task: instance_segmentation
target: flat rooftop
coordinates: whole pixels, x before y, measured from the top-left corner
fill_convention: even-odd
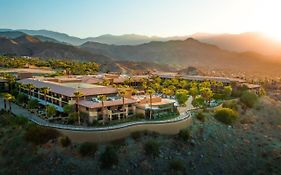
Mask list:
[[[18,81],[19,83],[28,84],[33,84],[36,88],[49,87],[51,92],[52,92],[66,96],[70,97],[74,97],[74,93],[78,90],[85,96],[91,96],[107,94],[112,94],[117,93],[117,89],[115,88],[108,87],[96,85],[89,84],[83,83],[58,83],[49,81],[45,81],[44,79],[26,78],[28,79],[23,79]],[[76,86],[79,86],[80,84],[80,88],[76,88]]]
[[[92,84],[84,83],[57,83],[60,84],[62,86],[73,88],[77,89],[86,88],[91,88],[104,87],[104,86]]]

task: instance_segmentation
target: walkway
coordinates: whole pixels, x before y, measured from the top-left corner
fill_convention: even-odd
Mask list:
[[[51,123],[41,118],[22,107],[13,103],[12,104],[12,113],[18,116],[20,116],[24,117],[37,124],[41,126],[44,126],[59,129],[77,131],[106,131],[113,130],[130,127],[131,126],[157,124],[174,123],[188,119],[191,115],[190,110],[184,111],[177,117],[172,119],[155,121],[140,121],[124,123],[116,125],[111,126],[99,127],[91,127],[81,126],[69,125],[57,124]],[[0,109],[4,109],[3,99],[4,98],[0,98]]]

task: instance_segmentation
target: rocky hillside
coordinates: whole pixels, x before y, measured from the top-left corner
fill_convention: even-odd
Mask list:
[[[105,63],[111,60],[110,58],[105,56],[88,52],[89,51],[82,50],[76,47],[64,44],[57,43],[51,42],[44,42],[39,39],[36,37],[31,36],[27,35],[22,35],[22,36],[12,39],[1,37],[0,38],[0,54],[3,55],[27,56],[32,56],[44,58],[54,58],[65,59],[63,58],[71,59],[88,60],[95,61],[99,63]]]

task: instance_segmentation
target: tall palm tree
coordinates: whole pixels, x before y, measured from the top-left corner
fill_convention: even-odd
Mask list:
[[[5,93],[4,98],[5,100],[9,102],[9,112],[11,112],[12,111],[11,102],[15,99],[14,96],[8,93]]]
[[[27,84],[27,87],[29,91],[29,99],[31,99],[31,93],[32,89],[34,89],[35,88],[33,84]]]
[[[149,114],[150,116],[150,120],[152,117],[152,95],[156,92],[152,89],[148,89],[146,92],[148,95],[149,93],[150,99],[150,110]]]
[[[21,89],[25,87],[26,86],[22,83],[17,83],[17,87],[20,94],[21,93]]]
[[[76,91],[75,93],[74,91],[74,95],[76,98],[76,109],[78,120],[78,122],[79,126],[81,121],[80,120],[79,103],[80,98],[84,96],[84,94],[78,91]]]
[[[102,103],[102,109],[103,121],[103,125],[105,121],[104,105],[104,101],[108,100],[107,99],[107,96],[103,95],[99,95],[98,97],[99,101],[100,99]]]
[[[124,89],[120,89],[118,92],[118,93],[122,98],[122,106],[124,112],[125,110],[125,100],[126,90]],[[126,118],[126,115],[125,116]]]
[[[7,94],[3,94],[3,96],[4,108],[5,112],[7,109],[7,100],[5,96]]]
[[[16,77],[14,75],[8,74],[7,73],[6,78],[8,81],[9,93],[11,91],[14,86],[14,85],[16,82]]]
[[[48,87],[44,87],[40,88],[40,90],[44,95],[45,106],[47,106],[47,94],[50,90],[50,88]]]

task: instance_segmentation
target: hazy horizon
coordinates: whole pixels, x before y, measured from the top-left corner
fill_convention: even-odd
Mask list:
[[[276,22],[281,14],[278,10],[280,3],[274,0],[265,2],[261,0],[255,0],[228,2],[221,0],[210,1],[180,0],[176,2],[169,0],[162,1],[158,0],[152,2],[148,0],[140,1],[134,1],[124,0],[116,1],[110,0],[106,2],[85,0],[85,1],[66,0],[56,1],[52,0],[48,1],[40,1],[30,0],[26,1],[14,0],[2,0],[0,3],[0,9],[3,14],[0,18],[0,28],[41,30],[39,29],[44,29],[69,34],[67,35],[83,38],[108,34],[116,35],[133,34],[164,37],[175,36],[187,36],[196,33],[212,33],[216,34],[225,33],[236,34],[248,32],[258,32],[263,33],[276,39],[281,39],[280,28]]]

